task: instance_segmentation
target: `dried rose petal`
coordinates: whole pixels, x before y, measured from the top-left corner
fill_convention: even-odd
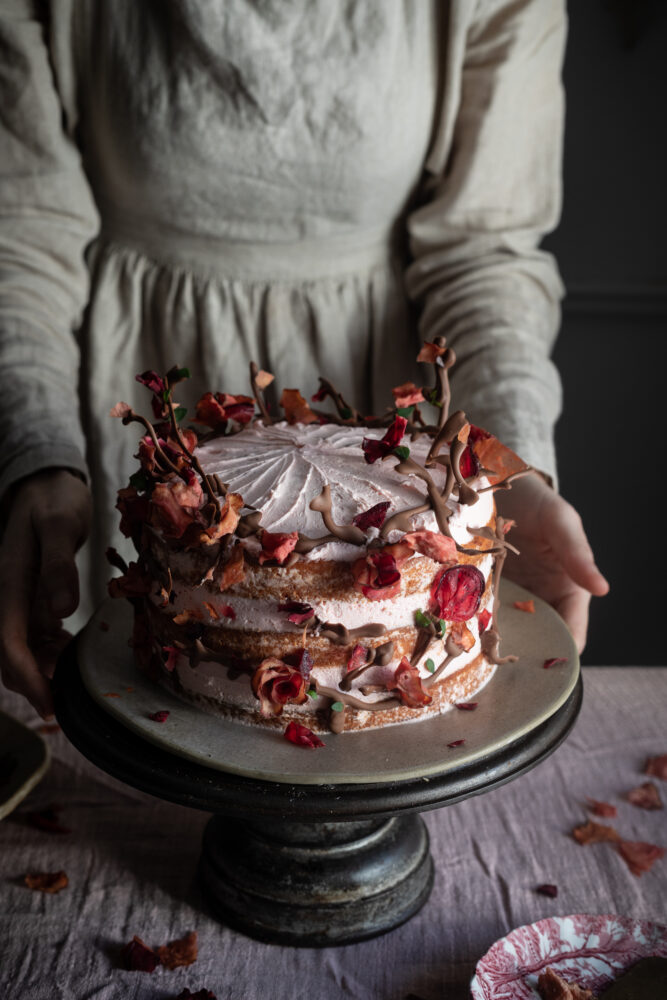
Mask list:
[[[453,622],[450,627],[448,634],[455,644],[460,647],[463,651],[470,651],[473,647],[475,643],[475,639],[474,635],[465,622]]]
[[[443,346],[439,346],[432,342],[424,341],[416,360],[419,362],[430,363],[434,363],[445,351],[447,349]]]
[[[307,699],[306,686],[306,680],[300,670],[274,657],[270,657],[262,661],[254,672],[252,678],[252,686],[254,694],[260,701],[260,712],[264,717],[275,716],[282,714],[283,706],[288,703],[301,704]]]
[[[592,991],[581,987],[577,984],[564,979],[549,966],[538,976],[537,990],[541,1000],[596,1000]]]
[[[176,968],[193,964],[198,956],[197,934],[194,930],[186,934],[182,939],[175,940],[157,948],[156,952],[160,962],[165,968],[172,970]]]
[[[315,615],[314,609],[309,604],[295,601],[288,601],[278,605],[278,611],[283,612],[288,612],[288,620],[296,625],[300,625],[312,619]]]
[[[483,610],[479,612],[478,618],[479,628],[479,635],[482,635],[488,626],[490,621],[492,617],[491,613],[487,609],[483,609]]]
[[[424,401],[422,389],[418,387],[412,382],[407,382],[399,386],[392,388],[392,392],[395,402],[396,408],[406,408]]]
[[[470,444],[467,444],[460,457],[459,464],[459,470],[463,479],[468,479],[477,475],[480,467],[479,462]]]
[[[397,690],[400,698],[404,705],[411,708],[419,708],[432,702],[432,696],[423,688],[418,669],[410,664],[409,660],[404,656],[396,669],[394,673],[393,683],[387,685],[387,690]]]
[[[307,680],[312,670],[313,664],[313,660],[309,652],[305,647],[301,647],[296,653],[290,654],[286,661],[290,666],[294,666],[300,673]]]
[[[135,376],[135,380],[148,388],[154,393],[160,395],[165,391],[167,387],[163,378],[154,371],[148,370]]]
[[[667,754],[650,758],[647,759],[644,769],[644,773],[650,776],[657,777],[663,780],[667,780]]]
[[[589,821],[586,823],[573,828],[572,835],[577,842],[583,846],[595,843],[611,841],[618,841],[621,839],[616,830],[612,827],[597,823],[593,821]]]
[[[196,405],[196,409],[194,421],[198,423],[202,423],[213,429],[221,429],[225,427],[227,422],[227,418],[224,409],[216,398],[212,392],[207,392],[200,399]]]
[[[482,467],[488,470],[487,477],[492,485],[513,474],[528,468],[525,462],[511,450],[491,434],[478,427],[470,425],[469,441],[472,445],[476,457]]]
[[[311,409],[307,401],[297,389],[284,389],[280,399],[280,406],[284,409],[286,418],[289,424],[301,423],[308,424],[318,421],[318,417]]]
[[[628,801],[637,807],[649,810],[659,810],[664,808],[658,788],[653,782],[646,782],[628,792],[627,797]]]
[[[259,370],[255,376],[255,383],[258,389],[263,390],[269,386],[275,379],[274,375],[264,370]]]
[[[535,607],[534,602],[531,598],[531,600],[521,601],[517,601],[513,602],[513,606],[517,609],[527,613],[535,613]]]
[[[29,873],[24,876],[24,882],[30,889],[43,892],[49,894],[56,894],[68,886],[68,878],[65,872],[61,870],[53,873],[44,872],[38,873]]]
[[[126,574],[111,579],[108,584],[108,593],[111,598],[126,598],[141,597],[147,595],[151,590],[154,582],[145,569],[136,562],[130,562]]]
[[[244,549],[238,544],[233,550],[229,560],[220,567],[217,567],[219,571],[218,585],[221,592],[231,587],[235,584],[243,581],[245,574]]]
[[[382,439],[378,440],[371,438],[364,438],[362,442],[362,447],[366,462],[372,464],[379,459],[391,454],[395,448],[399,445],[407,426],[407,420],[403,417],[397,415],[393,422],[387,430]]]
[[[233,607],[229,605],[222,605],[219,610],[221,615],[234,621],[236,617],[236,613]]]
[[[354,647],[351,655],[347,662],[347,672],[353,671],[364,665],[366,663],[368,654],[368,649],[361,644],[356,644]]]
[[[355,561],[352,566],[355,588],[370,600],[377,600],[392,599],[400,593],[400,584],[401,576],[395,557],[386,550],[368,551],[366,557]]]
[[[158,723],[164,723],[168,718],[170,714],[170,710],[160,710],[153,713],[149,713],[148,716],[149,719]]]
[[[617,816],[617,809],[614,805],[587,797],[588,809],[595,815],[607,818],[613,818]]]
[[[113,418],[124,418],[132,413],[132,407],[125,402],[120,401],[113,406],[109,412],[109,416]]]
[[[557,898],[558,894],[558,887],[554,884],[543,884],[536,887],[535,891],[540,894],[552,898]]]
[[[451,566],[456,564],[457,554],[456,544],[453,538],[444,535],[440,533],[426,530],[419,530],[405,534],[400,541],[422,554],[437,562]]]
[[[237,395],[223,394],[217,393],[216,397],[218,401],[222,406],[226,417],[239,423],[244,424],[249,423],[252,419],[254,415],[255,402],[253,398],[243,395]]]
[[[306,727],[296,722],[291,721],[286,728],[283,734],[284,738],[295,745],[308,748],[315,748],[324,747],[325,745],[316,734]]]
[[[431,588],[431,600],[433,609],[439,618],[449,621],[467,621],[477,612],[485,586],[485,580],[479,569],[470,565],[459,565],[442,571],[437,575]]]
[[[128,943],[123,950],[123,956],[126,967],[132,971],[139,971],[151,973],[155,970],[159,963],[159,959],[156,953],[143,942],[142,939],[135,935],[130,943]]]
[[[162,659],[164,667],[167,671],[172,672],[175,668],[179,651],[178,649],[172,646],[162,646]]]
[[[45,832],[56,834],[69,834],[73,831],[59,823],[59,815],[61,811],[61,807],[55,804],[52,804],[41,810],[31,812],[26,815],[27,822],[32,826]]]
[[[363,531],[367,531],[370,527],[381,528],[385,521],[387,512],[390,506],[390,501],[378,503],[369,509],[356,515],[353,519],[353,524]]]
[[[453,748],[454,748],[464,744],[465,743],[465,739],[461,738],[463,739],[459,739],[449,742],[446,747]]]
[[[665,856],[665,849],[659,846],[643,842],[633,842],[621,839],[616,847],[630,870],[635,876],[640,877],[645,872],[649,872],[655,861]]]
[[[544,669],[548,669],[555,665],[569,662],[568,661],[568,658],[562,657],[553,657],[544,661],[543,666]]]
[[[259,556],[259,561],[261,565],[270,560],[274,560],[281,566],[294,549],[298,541],[298,532],[284,533],[272,533],[265,530],[261,532],[261,538],[262,550]]]
[[[455,707],[460,710],[471,711],[475,710],[478,706],[478,702],[469,702],[465,703],[455,703]]]

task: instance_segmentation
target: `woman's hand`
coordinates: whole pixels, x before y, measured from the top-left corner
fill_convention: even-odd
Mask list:
[[[557,610],[568,626],[581,652],[585,646],[591,595],[604,596],[610,587],[597,567],[579,515],[576,510],[541,479],[534,475],[529,475],[515,482],[511,491],[495,493],[500,514],[516,521],[507,539],[520,551],[519,557],[509,552],[503,574],[545,600]]]
[[[76,475],[64,469],[46,469],[20,482],[13,490],[0,551],[0,674],[6,687],[25,696],[43,718],[54,713],[48,680],[52,675],[58,655],[70,636],[62,627],[62,619],[73,613],[80,601],[75,554],[87,536],[90,524],[91,508],[90,490]]]

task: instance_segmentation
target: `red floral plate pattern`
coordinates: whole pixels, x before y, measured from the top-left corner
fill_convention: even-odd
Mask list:
[[[652,923],[610,914],[603,915],[577,914],[563,917],[551,917],[516,929],[495,943],[478,963],[471,987],[472,1000],[534,1000],[539,997],[536,988],[538,976],[548,965],[563,977],[595,992],[604,988],[641,958],[649,956],[667,957],[667,927]]]

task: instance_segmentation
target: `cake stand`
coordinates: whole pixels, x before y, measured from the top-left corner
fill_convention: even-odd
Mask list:
[[[574,640],[554,610],[536,598],[534,615],[513,608],[513,602],[531,597],[524,589],[504,581],[500,622],[504,651],[520,654],[519,662],[499,666],[493,678],[476,697],[476,711],[452,711],[412,725],[325,737],[326,748],[313,750],[292,746],[276,730],[260,730],[208,715],[148,681],[135,670],[127,640],[131,627],[131,607],[124,601],[107,602],[60,657],[53,683],[56,716],[69,740],[97,766],[133,787],[170,801],[214,813],[206,827],[199,869],[200,883],[212,909],[222,922],[262,941],[299,946],[341,945],[377,936],[407,921],[426,902],[434,879],[427,830],[418,813],[452,804],[502,785],[536,766],[558,747],[575,722],[583,696]],[[170,717],[162,724],[149,719],[149,715],[167,709]],[[545,671],[544,661],[553,656],[567,659]]]

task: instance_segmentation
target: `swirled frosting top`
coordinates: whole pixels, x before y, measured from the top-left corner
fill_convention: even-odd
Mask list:
[[[403,475],[394,470],[398,461],[392,457],[369,464],[365,461],[362,445],[363,437],[381,439],[386,429],[324,424],[290,424],[282,422],[268,426],[256,421],[233,435],[213,439],[198,448],[197,454],[205,473],[217,475],[230,491],[241,493],[246,506],[262,511],[261,527],[272,532],[299,532],[310,537],[319,537],[325,533],[321,514],[310,509],[310,503],[319,496],[326,484],[330,485],[333,517],[337,524],[350,524],[354,516],[383,501],[390,501],[389,515],[423,504],[426,496],[426,484],[415,475]],[[458,541],[463,524],[482,525],[487,523],[493,511],[492,493],[481,494],[477,503],[463,510],[452,498],[448,501],[454,512],[449,525]],[[410,448],[411,457],[423,465],[432,441],[425,435],[414,441],[403,440]],[[415,519],[415,525],[437,530],[434,516],[429,512]],[[438,487],[444,487],[446,473],[439,465],[428,469]]]

